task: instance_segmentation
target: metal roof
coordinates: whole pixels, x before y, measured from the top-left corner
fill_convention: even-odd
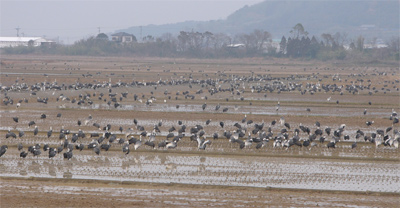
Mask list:
[[[0,41],[8,41],[12,42],[10,41],[17,42],[29,42],[31,40],[35,41],[38,40],[42,39],[43,41],[41,42],[45,42],[46,40],[40,37],[0,37]]]

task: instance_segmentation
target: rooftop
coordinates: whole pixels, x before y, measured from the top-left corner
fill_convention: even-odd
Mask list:
[[[134,35],[124,32],[121,32],[113,34],[110,36],[132,36]]]
[[[27,42],[31,40],[35,41],[36,40],[43,39],[44,41],[46,40],[40,37],[0,37],[0,41],[16,41]]]

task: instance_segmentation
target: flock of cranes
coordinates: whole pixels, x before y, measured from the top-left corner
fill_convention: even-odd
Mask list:
[[[266,148],[271,141],[273,148],[284,148],[287,150],[293,146],[308,148],[309,150],[323,143],[327,140],[326,148],[335,148],[338,142],[343,141],[350,140],[349,134],[345,134],[346,125],[342,124],[337,127],[328,127],[322,128],[320,122],[316,121],[313,127],[306,126],[302,124],[295,125],[287,122],[283,116],[278,120],[274,120],[267,125],[263,120],[260,124],[248,119],[246,114],[241,121],[235,122],[233,126],[228,128],[222,120],[218,122],[221,131],[207,133],[203,125],[208,126],[212,122],[210,118],[202,124],[197,124],[189,129],[180,119],[177,123],[179,127],[172,126],[166,129],[167,134],[163,140],[157,142],[158,138],[163,137],[160,128],[163,127],[163,119],[156,123],[150,131],[146,131],[144,126],[140,125],[140,121],[133,119],[132,124],[133,128],[129,128],[126,132],[121,125],[116,133],[111,131],[113,125],[109,124],[102,127],[94,121],[93,116],[89,115],[83,125],[91,125],[98,131],[91,133],[86,133],[80,129],[76,132],[67,129],[61,128],[58,134],[59,146],[53,146],[46,143],[31,145],[25,151],[22,143],[18,143],[17,147],[21,158],[25,158],[30,154],[33,156],[39,156],[44,152],[48,152],[48,157],[52,158],[63,152],[63,158],[70,159],[73,157],[73,150],[81,151],[85,149],[91,150],[98,155],[103,151],[107,151],[113,146],[119,147],[124,154],[129,154],[131,149],[136,150],[143,146],[147,146],[151,149],[172,149],[176,148],[181,140],[186,139],[192,142],[191,144],[199,150],[204,150],[214,142],[209,139],[226,141],[230,148],[239,149],[249,149],[254,143],[256,150]],[[378,129],[370,133],[364,133],[361,129],[355,132],[354,142],[350,144],[351,148],[357,148],[357,142],[373,143],[377,147],[381,145],[398,148],[400,139],[400,132],[393,128],[399,121],[396,111],[393,109],[390,116],[393,125],[384,129]],[[27,137],[24,131],[19,131],[18,135],[11,130],[5,134],[6,139],[14,139]],[[8,145],[2,145],[0,149],[0,156],[4,155],[8,149]],[[53,128],[51,126],[46,135],[48,138],[54,138]],[[32,132],[34,136],[38,136],[39,129],[36,125]],[[17,117],[12,118],[14,123],[18,124],[21,120]],[[35,121],[29,121],[28,128],[36,124]],[[366,126],[370,127],[375,121],[367,121]],[[42,114],[39,119],[47,119],[46,115]],[[80,127],[82,123],[79,119],[76,126]],[[89,138],[91,141],[84,144]],[[202,111],[206,108],[203,104]],[[60,118],[60,113],[55,117]],[[274,132],[277,128],[279,132]],[[219,132],[223,132],[220,136]]]
[[[317,120],[313,126],[308,126],[287,121],[282,117],[278,120],[258,123],[248,119],[246,115],[231,126],[227,126],[224,121],[214,121],[210,119],[192,126],[186,126],[184,120],[177,120],[177,126],[164,127],[162,118],[150,128],[141,125],[139,120],[133,119],[130,128],[126,130],[120,125],[117,132],[113,124],[100,125],[95,116],[89,115],[85,120],[77,119],[72,130],[61,127],[58,131],[59,146],[50,145],[46,143],[32,145],[25,149],[21,143],[17,145],[20,152],[20,157],[25,158],[30,154],[34,156],[40,156],[44,152],[48,152],[48,157],[52,158],[62,153],[64,158],[71,159],[74,151],[81,151],[89,149],[98,155],[115,147],[120,148],[124,154],[129,154],[132,150],[136,150],[145,146],[152,149],[173,149],[179,146],[180,141],[188,140],[192,146],[204,151],[218,139],[226,141],[227,147],[238,149],[250,149],[254,143],[255,149],[267,148],[269,143],[274,148],[283,148],[288,149],[294,146],[304,147],[310,149],[328,141],[324,146],[328,148],[335,148],[339,141],[352,140],[351,148],[356,148],[359,141],[373,143],[377,147],[381,145],[398,147],[400,135],[396,126],[399,122],[397,112],[393,109],[389,116],[393,124],[385,129],[377,129],[368,133],[357,130],[355,138],[350,138],[345,124],[323,128]],[[45,105],[51,102],[61,103],[58,108],[63,108],[67,105],[90,106],[96,103],[105,103],[112,108],[118,109],[122,107],[124,101],[131,97],[136,102],[144,103],[147,107],[152,105],[158,100],[152,90],[149,95],[130,93],[129,88],[146,87],[155,91],[168,86],[182,86],[182,91],[170,92],[165,88],[163,95],[159,100],[192,100],[202,95],[202,99],[206,100],[201,106],[200,112],[211,109],[217,112],[228,113],[229,109],[217,103],[213,108],[207,100],[215,95],[225,93],[244,101],[247,93],[260,93],[267,97],[267,93],[299,92],[301,95],[321,93],[335,93],[342,95],[346,93],[354,95],[367,91],[371,95],[381,92],[390,92],[389,87],[379,89],[374,86],[371,80],[363,80],[359,78],[356,82],[344,80],[347,84],[340,85],[336,82],[342,81],[338,75],[320,77],[316,74],[308,75],[290,75],[286,77],[274,77],[270,75],[253,74],[249,76],[232,75],[228,76],[223,72],[217,72],[217,78],[193,79],[191,74],[187,77],[145,82],[137,81],[127,82],[119,81],[115,83],[107,82],[88,82],[84,83],[77,81],[72,84],[60,84],[56,81],[52,82],[41,82],[30,85],[17,81],[9,86],[1,86],[1,90],[4,95],[2,105],[10,108],[15,102],[13,96],[21,92],[30,92],[30,96],[37,97],[36,102]],[[5,138],[10,139],[29,137],[23,130],[16,130],[21,121],[20,117],[12,117],[12,121],[15,126],[6,133]],[[28,121],[28,128],[34,127],[31,132],[34,137],[40,137],[38,120]],[[17,111],[25,105],[29,105],[29,99],[23,97],[17,99],[16,105]],[[58,112],[55,118],[47,116],[44,112],[38,118],[39,120],[58,119],[62,118],[62,114]],[[90,133],[81,131],[80,126],[92,126],[97,131]],[[38,92],[52,91],[53,97],[38,97]],[[51,126],[47,133],[47,139],[55,139],[55,131]],[[0,156],[4,155],[8,149],[8,145],[1,145]],[[206,127],[212,124],[219,127],[217,131],[209,131]],[[274,109],[278,115],[282,104],[278,101]],[[365,123],[367,127],[374,128],[375,122],[371,120]],[[66,91],[79,92],[77,97],[67,95]],[[331,79],[335,83],[327,84],[320,84],[325,79]],[[296,80],[318,80],[314,83],[310,82],[304,84]],[[385,80],[386,85],[391,84],[395,86],[400,81],[396,80],[391,82]],[[124,87],[127,91],[118,93],[112,90]],[[368,112],[366,108],[361,114],[366,115]],[[307,112],[311,112],[311,108],[306,108]],[[165,139],[160,140],[166,132]],[[176,104],[178,110],[181,104]],[[225,101],[232,99],[228,96]],[[331,96],[326,100],[330,102]],[[335,103],[339,105],[339,99]],[[199,89],[195,90],[196,85]]]

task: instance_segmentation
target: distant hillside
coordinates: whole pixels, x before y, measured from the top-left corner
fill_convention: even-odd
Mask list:
[[[288,35],[292,27],[298,23],[302,23],[305,29],[312,35],[320,36],[323,33],[347,32],[349,38],[353,38],[359,35],[363,35],[366,39],[375,37],[385,39],[399,35],[399,1],[394,0],[388,1],[374,0],[376,1],[342,1],[338,0],[328,1],[308,1],[289,0],[285,1],[267,1],[251,6],[246,6],[238,10],[223,20],[211,21],[189,21],[172,24],[162,25],[150,25],[142,27],[142,36],[151,35],[157,37],[165,33],[177,34],[181,31],[189,31],[193,30],[202,32],[209,31],[213,33],[217,33],[221,32],[233,35],[243,33],[248,33],[255,29],[261,29],[270,32],[274,38],[280,39],[282,35]],[[121,31],[131,33],[140,38],[140,27],[132,27],[116,31]]]

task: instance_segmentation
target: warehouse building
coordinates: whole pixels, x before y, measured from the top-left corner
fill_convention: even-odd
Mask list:
[[[55,43],[54,41],[50,41],[40,37],[0,37],[0,48],[10,47],[23,46],[31,46],[35,47],[45,45],[50,45]]]

